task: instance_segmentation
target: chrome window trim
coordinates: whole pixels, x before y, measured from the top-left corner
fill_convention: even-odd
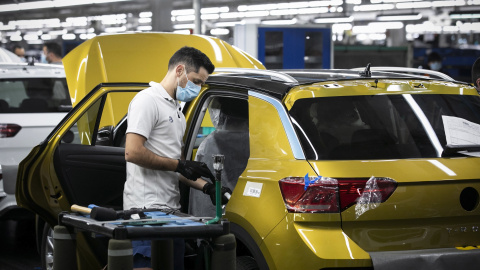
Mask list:
[[[267,102],[273,105],[277,111],[279,115],[285,131],[292,151],[295,159],[300,160],[305,160],[305,156],[299,140],[296,134],[292,123],[285,108],[282,103],[278,100],[263,94],[250,90],[249,90],[247,95],[258,98]]]

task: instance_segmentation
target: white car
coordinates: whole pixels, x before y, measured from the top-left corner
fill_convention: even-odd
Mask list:
[[[31,65],[20,63],[0,63],[0,218],[19,218],[30,215],[17,206],[14,195],[18,164],[25,158],[32,148],[44,140],[53,129],[64,117],[71,108],[71,102],[66,82],[64,69],[62,65],[55,65],[39,64]]]

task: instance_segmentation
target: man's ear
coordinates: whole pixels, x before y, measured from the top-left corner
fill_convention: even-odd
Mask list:
[[[476,88],[479,89],[480,89],[480,78],[477,78],[476,83]]]
[[[183,74],[185,67],[184,65],[180,64],[178,65],[177,65],[175,69],[175,74],[176,72],[177,77],[179,77]]]

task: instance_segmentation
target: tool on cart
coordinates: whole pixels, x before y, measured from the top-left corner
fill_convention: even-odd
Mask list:
[[[145,219],[150,218],[144,213],[147,212],[156,211],[159,209],[146,209],[134,208],[127,210],[117,211],[112,208],[108,208],[104,207],[96,206],[95,205],[91,208],[84,207],[74,204],[70,207],[72,211],[78,212],[89,215],[93,219],[100,221],[111,221],[119,219],[125,219],[123,220],[133,219],[137,220],[138,219]]]
[[[216,206],[216,214],[215,218],[211,220],[206,222],[206,224],[210,224],[219,222],[222,216],[222,203],[221,196],[222,198],[221,189],[221,171],[222,173],[225,157],[224,155],[216,154],[218,155],[213,155],[213,161],[214,159],[213,165],[215,172],[215,181],[214,179],[215,184]],[[230,194],[227,193],[226,196],[229,200],[230,198]]]

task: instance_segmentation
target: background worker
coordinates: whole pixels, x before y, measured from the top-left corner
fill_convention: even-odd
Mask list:
[[[201,87],[214,70],[214,66],[206,55],[197,49],[190,47],[184,47],[174,53],[169,62],[167,74],[160,83],[151,82],[150,87],[138,93],[130,103],[127,116],[127,130],[125,150],[125,158],[127,162],[127,178],[124,189],[124,209],[137,208],[145,208],[168,207],[174,210],[180,210],[180,203],[179,180],[189,186],[203,191],[209,195],[215,192],[213,185],[199,177],[204,177],[214,179],[213,175],[205,163],[186,160],[181,160],[184,134],[186,126],[185,118],[181,110],[179,101],[187,102],[192,100],[199,94]],[[134,256],[134,267],[150,267],[149,243],[134,242],[134,254],[141,253],[143,254]],[[175,247],[175,269],[183,269],[183,248]],[[230,192],[227,188],[223,188],[223,193]],[[182,243],[176,242],[176,246],[182,245]]]
[[[54,42],[48,42],[43,45],[43,47],[42,62],[46,62],[50,64],[62,64],[62,59],[61,46],[58,44]]]
[[[18,45],[14,45],[12,49],[13,53],[19,57],[20,57],[20,59],[24,62],[26,62],[25,54],[25,50],[22,46],[17,44]]]
[[[480,58],[478,58],[474,63],[472,67],[472,82],[476,88],[479,93],[480,93]]]

